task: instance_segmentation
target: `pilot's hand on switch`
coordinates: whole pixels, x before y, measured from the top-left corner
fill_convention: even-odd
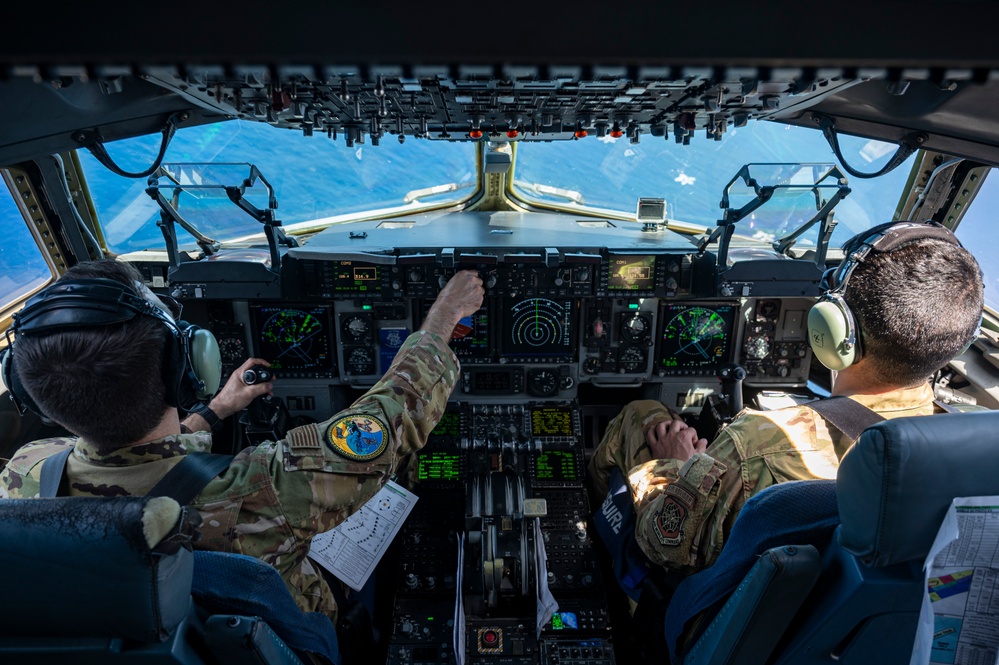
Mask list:
[[[663,421],[649,428],[646,432],[646,438],[655,459],[676,459],[686,463],[695,453],[702,453],[706,451],[707,439],[699,437],[695,429],[681,420]]]
[[[271,380],[247,385],[243,380],[244,373],[255,365],[270,366],[268,361],[258,358],[249,358],[233,372],[222,389],[211,401],[209,406],[219,417],[223,419],[239,412],[246,408],[256,397],[273,394],[273,386]]]

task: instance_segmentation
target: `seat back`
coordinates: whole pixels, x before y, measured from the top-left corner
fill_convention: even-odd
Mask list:
[[[836,482],[841,525],[824,556],[822,575],[789,628],[773,662],[782,663],[827,663],[834,659],[841,664],[877,662],[881,665],[909,662],[926,583],[922,566],[954,497],[999,495],[999,411],[893,419],[868,428],[842,461]]]
[[[687,578],[678,585],[665,614],[665,635],[672,662],[679,662],[696,644],[699,662],[747,662],[745,652],[732,641],[736,634],[753,642],[751,653],[762,663],[778,642],[794,610],[793,602],[801,602],[817,576],[817,549],[824,548],[838,522],[835,485],[832,480],[789,481],[769,487],[749,499],[737,518],[720,556],[713,565]],[[740,586],[740,611],[734,603],[708,627],[725,602]],[[738,629],[751,620],[747,613],[763,618],[753,630]],[[795,549],[783,550],[787,545],[811,546],[807,557]],[[737,660],[706,658],[707,654],[724,652]],[[743,584],[752,568],[755,583]],[[816,563],[811,568],[803,563],[805,558]],[[765,570],[755,570],[753,565],[768,566]],[[760,564],[761,556],[771,550],[769,556]],[[730,643],[722,649],[722,642]]]
[[[0,570],[4,571],[5,602],[0,605],[0,663],[182,663],[186,664],[247,663],[301,665],[300,652],[311,651],[337,663],[336,636],[331,622],[323,615],[307,615],[298,610],[276,570],[254,558],[191,551],[201,516],[166,497],[86,498],[0,499]],[[291,647],[267,623],[272,622],[294,643]]]

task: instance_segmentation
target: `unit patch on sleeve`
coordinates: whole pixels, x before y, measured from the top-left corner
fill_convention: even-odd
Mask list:
[[[669,546],[677,546],[683,541],[685,534],[683,529],[684,523],[693,505],[693,496],[682,488],[671,485],[666,489],[663,504],[654,516],[653,530],[660,543]]]
[[[326,444],[334,453],[353,461],[367,461],[376,458],[382,454],[387,446],[387,427],[375,418],[363,415],[349,415],[338,419],[331,424],[326,432],[325,438]]]

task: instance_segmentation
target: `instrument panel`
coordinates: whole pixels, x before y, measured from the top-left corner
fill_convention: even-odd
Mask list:
[[[763,271],[759,276],[761,297],[755,297],[753,282],[739,281],[738,295],[718,277],[712,255],[683,251],[633,252],[589,247],[522,249],[480,247],[473,251],[435,248],[394,250],[392,255],[303,253],[285,256],[278,285],[258,298],[247,296],[247,287],[215,283],[199,263],[185,264],[170,287],[197,313],[200,298],[206,310],[203,322],[219,339],[225,370],[230,372],[248,353],[269,360],[281,381],[279,389],[306,387],[321,391],[335,385],[363,389],[379,381],[408,335],[419,328],[441,290],[458,270],[477,269],[487,292],[480,310],[460,321],[449,342],[463,368],[453,400],[516,401],[524,399],[576,399],[583,388],[643,387],[647,395],[681,410],[698,410],[706,396],[719,390],[719,371],[735,362],[747,370],[746,386],[798,388],[806,386],[812,361],[803,324],[814,297],[804,296],[798,282],[782,288],[779,280]],[[328,401],[298,389],[317,410]]]

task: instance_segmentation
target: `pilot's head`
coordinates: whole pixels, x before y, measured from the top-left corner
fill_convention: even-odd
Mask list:
[[[163,321],[153,316],[135,316],[123,322],[108,325],[76,326],[40,334],[18,335],[14,344],[13,365],[22,386],[39,410],[52,420],[103,449],[112,449],[141,440],[159,424],[170,405],[165,381],[164,358],[170,331]],[[169,317],[167,306],[142,285],[140,273],[129,264],[112,260],[100,260],[79,264],[69,269],[56,285],[64,284],[72,280],[102,278],[119,282],[140,298],[147,300]]]
[[[836,274],[840,280],[830,285],[833,291],[839,291],[848,313],[852,312],[857,330],[856,354],[846,365],[864,363],[872,380],[887,386],[910,387],[922,383],[966,348],[978,334],[983,308],[983,285],[981,272],[976,260],[949,231],[936,224],[903,223],[883,224],[859,234],[844,243],[844,262]],[[818,351],[819,360],[826,361]]]

